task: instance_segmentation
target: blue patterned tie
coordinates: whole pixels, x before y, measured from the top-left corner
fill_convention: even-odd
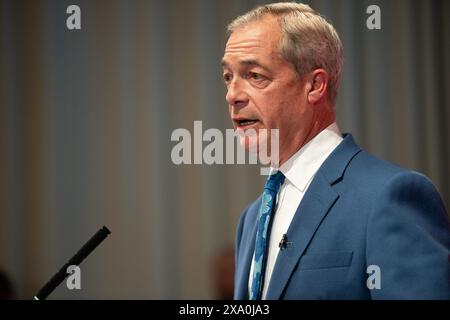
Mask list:
[[[257,300],[261,299],[264,277],[267,252],[269,241],[271,218],[273,214],[277,194],[281,185],[283,184],[285,177],[280,170],[278,172],[270,176],[265,185],[258,217],[258,226],[257,230],[253,266],[253,277],[249,300]]]

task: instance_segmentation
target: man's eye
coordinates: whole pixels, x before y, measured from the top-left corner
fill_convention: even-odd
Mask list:
[[[265,79],[265,77],[258,73],[252,72],[250,72],[249,75],[250,78],[257,81],[260,81]]]
[[[227,73],[223,75],[223,78],[226,83],[230,82],[232,79],[232,75],[228,73]]]

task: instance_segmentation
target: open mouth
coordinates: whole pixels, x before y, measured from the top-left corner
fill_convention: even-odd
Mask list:
[[[239,127],[244,127],[251,126],[257,123],[258,121],[259,120],[247,119],[242,119],[240,120],[236,120],[236,124],[237,123]]]

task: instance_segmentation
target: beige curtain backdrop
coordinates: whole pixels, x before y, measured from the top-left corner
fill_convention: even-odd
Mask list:
[[[28,299],[104,224],[113,232],[82,264],[81,290],[70,291],[63,284],[49,297],[63,299],[200,299],[217,297],[212,269],[213,255],[221,248],[233,244],[236,224],[241,211],[262,191],[263,181],[257,165],[174,165],[171,161],[171,133],[177,128],[185,128],[192,132],[194,120],[203,120],[203,129],[217,128],[223,131],[230,127],[219,63],[226,40],[225,26],[232,18],[264,1],[222,0],[119,1],[101,0],[16,1],[0,0],[0,268],[11,277],[19,298]],[[345,52],[345,67],[337,108],[338,122],[343,132],[351,132],[362,146],[375,155],[422,172],[432,179],[448,205],[450,201],[449,169],[450,149],[449,61],[450,51],[450,3],[446,1],[347,1],[307,1],[332,21],[342,38]],[[80,5],[82,30],[70,31],[66,28],[66,8],[72,4]],[[381,8],[381,30],[367,30],[367,5],[376,4]]]

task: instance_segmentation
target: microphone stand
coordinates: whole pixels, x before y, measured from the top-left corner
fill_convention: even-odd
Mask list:
[[[111,233],[109,229],[104,225],[95,235],[91,237],[81,249],[59,270],[39,291],[34,297],[34,300],[43,300],[47,298],[50,293],[68,276],[67,272],[67,268],[72,265],[78,266],[102,241]]]

